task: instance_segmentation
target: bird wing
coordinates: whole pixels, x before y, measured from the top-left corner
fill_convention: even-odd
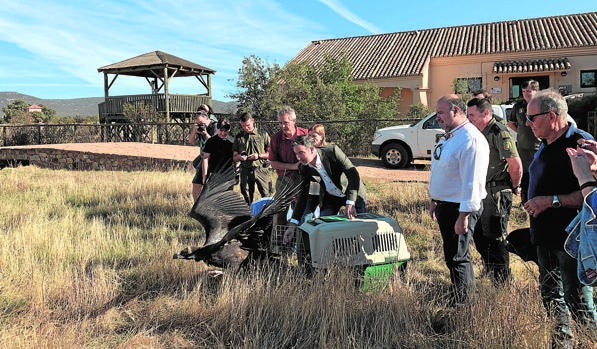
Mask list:
[[[234,239],[242,241],[252,237],[255,232],[262,231],[261,227],[267,224],[267,220],[273,215],[285,211],[301,188],[303,182],[301,178],[290,182],[275,194],[271,202],[265,206],[263,210],[251,218],[249,208],[240,194],[230,190],[223,191],[213,189],[203,193],[194,205],[190,215],[201,222],[206,232],[206,242],[204,246],[189,252],[178,254],[175,258],[202,260],[207,260],[223,246]],[[218,179],[222,184],[216,184],[219,186],[226,185],[227,181]]]
[[[233,167],[222,167],[214,170],[206,182],[202,192],[190,211],[189,215],[200,222],[205,230],[206,238],[204,246],[210,245],[221,241],[229,230],[243,222],[248,221],[251,217],[251,213],[248,206],[240,194],[230,189],[235,183],[235,176]]]
[[[270,218],[276,214],[286,212],[291,203],[295,198],[303,186],[304,181],[301,177],[288,181],[287,184],[275,193],[271,201],[265,205],[263,209],[249,221],[245,223],[245,227],[239,234],[241,238],[248,238],[257,231],[263,231],[263,227],[268,226]]]

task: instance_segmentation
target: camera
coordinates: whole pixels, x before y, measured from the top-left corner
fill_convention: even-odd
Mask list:
[[[204,132],[206,129],[206,125],[203,123],[197,123],[196,126],[198,132]]]
[[[242,156],[247,156],[247,152],[245,151],[244,151],[239,154]]]

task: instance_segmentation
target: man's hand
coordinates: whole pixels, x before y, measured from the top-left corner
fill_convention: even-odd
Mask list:
[[[356,218],[357,212],[356,214],[356,209],[353,204],[346,204],[346,208],[345,206],[346,211],[346,215],[349,219],[353,220],[352,219]]]
[[[285,245],[290,243],[294,240],[296,233],[296,225],[295,225],[291,223],[287,228],[285,231],[283,238],[283,244],[285,244]]]
[[[468,229],[468,219],[469,213],[467,212],[460,212],[455,224],[454,228],[455,232],[457,235],[461,235],[466,233]]]
[[[512,193],[515,195],[520,195],[521,193],[521,188],[522,187],[518,186],[512,189]]]
[[[435,214],[435,211],[437,204],[436,202],[432,200],[430,203],[429,210],[429,214],[432,220],[437,221],[437,218]]]
[[[550,195],[546,196],[537,196],[525,202],[523,206],[529,215],[535,218],[541,213],[547,209],[552,207],[553,196]]]

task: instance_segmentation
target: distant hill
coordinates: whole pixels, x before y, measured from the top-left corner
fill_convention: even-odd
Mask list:
[[[0,114],[3,107],[17,100],[23,100],[30,104],[41,104],[50,108],[54,109],[59,116],[93,116],[98,115],[98,104],[104,101],[104,97],[95,97],[68,99],[43,99],[15,92],[0,92]],[[213,100],[213,106],[215,113],[234,113],[236,110],[236,104],[233,102],[224,102]]]

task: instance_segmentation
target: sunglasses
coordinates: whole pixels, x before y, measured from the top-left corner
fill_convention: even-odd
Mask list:
[[[529,122],[533,123],[535,118],[539,116],[548,114],[551,112],[549,111],[545,112],[535,114],[527,115],[526,114],[526,118]]]

